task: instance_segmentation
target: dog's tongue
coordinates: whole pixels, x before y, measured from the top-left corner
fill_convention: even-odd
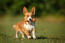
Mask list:
[[[31,23],[31,21],[28,22]]]

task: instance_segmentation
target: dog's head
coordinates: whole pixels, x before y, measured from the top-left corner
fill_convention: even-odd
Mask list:
[[[28,11],[25,6],[23,9],[24,16],[25,14],[24,21],[29,22],[33,22],[31,21],[35,22],[35,16],[34,18],[35,12],[35,7],[32,7],[32,9],[29,13]]]

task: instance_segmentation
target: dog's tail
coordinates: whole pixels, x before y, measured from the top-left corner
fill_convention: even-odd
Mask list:
[[[13,28],[17,27],[15,26],[17,25],[13,25]]]

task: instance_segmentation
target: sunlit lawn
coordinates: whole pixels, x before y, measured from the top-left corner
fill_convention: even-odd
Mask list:
[[[59,42],[65,43],[64,39],[65,41],[65,22],[48,22],[43,20],[45,19],[41,19],[39,17],[36,22],[36,33],[37,39],[36,40],[30,39],[32,40],[28,40],[26,37],[26,39],[22,39],[21,36],[21,34],[19,34],[19,39],[16,39],[15,36],[15,32],[12,26],[14,25],[12,24],[15,24],[20,21],[23,21],[23,17],[11,17],[7,16],[7,17],[0,18],[0,43],[54,43],[52,42],[56,43],[60,43]]]

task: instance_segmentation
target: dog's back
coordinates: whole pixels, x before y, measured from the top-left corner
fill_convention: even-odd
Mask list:
[[[13,27],[16,31],[17,32],[21,30],[23,28],[24,22],[20,22],[14,25],[13,26]]]
[[[28,30],[27,29],[26,30],[24,26],[25,22],[20,22],[18,23],[14,25],[13,24],[13,28],[17,31],[15,32],[20,32],[26,34],[24,35],[30,36],[30,34]]]

